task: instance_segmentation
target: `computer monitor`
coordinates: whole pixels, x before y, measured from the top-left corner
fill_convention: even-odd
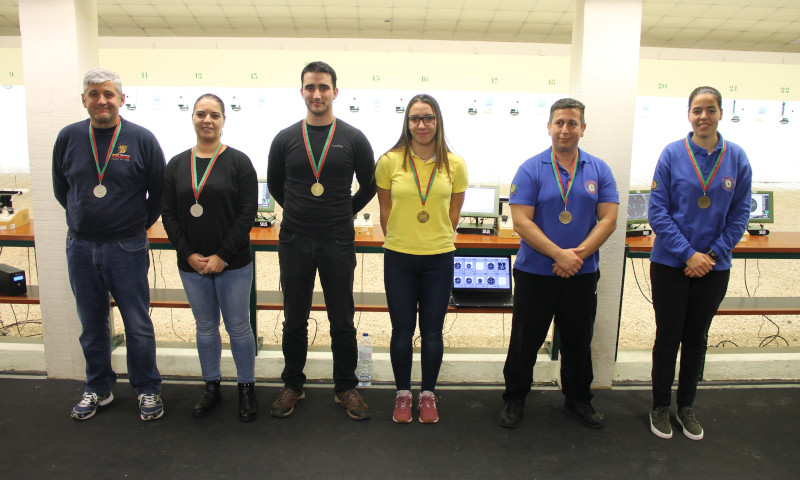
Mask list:
[[[749,223],[763,224],[764,223],[774,223],[774,195],[772,191],[751,191],[750,214]]]
[[[464,203],[461,209],[460,215],[464,217],[497,218],[499,215],[499,185],[482,185],[478,186],[468,186],[465,195]]]
[[[628,203],[627,222],[627,226],[636,225],[648,224],[648,211],[650,190],[630,190]]]
[[[275,202],[269,191],[266,179],[258,179],[258,212],[265,212],[270,213],[274,212],[275,206]]]

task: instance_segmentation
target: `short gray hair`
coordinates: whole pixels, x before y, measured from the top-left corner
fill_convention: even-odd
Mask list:
[[[119,95],[122,95],[122,81],[119,75],[115,72],[107,69],[99,68],[90,69],[84,76],[83,81],[83,92],[87,90],[89,84],[101,84],[107,81],[111,81],[114,85]]]

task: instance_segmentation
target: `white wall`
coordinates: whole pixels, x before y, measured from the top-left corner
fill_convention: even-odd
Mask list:
[[[195,136],[190,121],[190,111],[182,112],[177,105],[185,102],[190,108],[199,95],[209,92],[219,95],[227,104],[227,117],[223,142],[248,153],[261,176],[265,175],[268,149],[272,139],[279,130],[303,118],[305,110],[298,88],[164,87],[124,87],[128,103],[135,104],[136,110],[121,109],[123,117],[151,129],[158,138],[168,159],[193,145]],[[508,183],[521,162],[550,145],[546,127],[550,104],[567,93],[527,93],[440,91],[427,91],[440,102],[451,147],[467,161],[471,180],[478,181]],[[796,114],[797,102],[787,102],[784,114],[790,123],[781,125],[782,101],[737,100],[735,114],[741,118],[738,123],[730,122],[734,114],[732,100],[724,100],[720,132],[729,140],[742,146],[750,157],[756,182],[800,182],[800,163],[792,155],[794,139],[800,137],[800,115]],[[637,101],[630,184],[635,187],[648,187],[657,159],[665,145],[686,135],[689,130],[686,98],[641,96]],[[404,106],[417,91],[352,89],[342,86],[334,107],[338,118],[353,124],[367,135],[377,156],[392,146],[400,134],[402,115],[395,112],[395,106]],[[0,173],[25,173],[29,172],[24,86],[8,86],[0,89],[0,102],[7,114],[0,116],[0,131],[4,132],[6,150],[0,163]],[[587,105],[587,136],[592,136],[592,124],[603,121],[604,116]],[[467,110],[474,105],[479,110],[478,115],[468,115]],[[359,105],[359,113],[351,113],[349,106]],[[230,110],[233,103],[242,106],[239,112]],[[509,114],[511,107],[520,111],[516,117]],[[76,91],[75,102],[81,101]]]

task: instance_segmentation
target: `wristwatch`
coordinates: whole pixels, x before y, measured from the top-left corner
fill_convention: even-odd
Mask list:
[[[713,249],[709,249],[706,253],[706,255],[707,255],[715,261],[715,262],[720,260],[719,256],[718,255]]]

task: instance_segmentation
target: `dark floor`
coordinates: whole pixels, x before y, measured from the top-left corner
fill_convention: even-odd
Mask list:
[[[746,387],[701,389],[695,408],[706,429],[706,439],[692,442],[677,431],[671,440],[658,439],[650,433],[648,421],[649,391],[632,389],[597,391],[594,405],[606,415],[606,429],[588,430],[561,412],[562,394],[555,390],[534,390],[529,396],[523,425],[514,431],[499,427],[495,420],[502,406],[499,389],[441,389],[439,425],[394,424],[391,419],[394,392],[389,389],[365,389],[364,397],[371,406],[372,420],[352,422],[333,401],[333,390],[328,387],[308,387],[306,400],[289,419],[270,418],[267,408],[279,389],[271,385],[257,388],[262,417],[248,424],[237,421],[236,385],[223,386],[224,404],[206,419],[192,419],[190,410],[202,391],[200,383],[167,383],[163,388],[166,415],[156,422],[139,421],[134,391],[122,381],[115,387],[115,401],[88,421],[79,423],[69,419],[69,412],[83,390],[80,382],[6,377],[0,380],[0,478],[106,479],[395,478],[414,480],[433,478],[612,478],[616,479],[771,478],[797,478],[800,467],[800,387],[766,388]]]

